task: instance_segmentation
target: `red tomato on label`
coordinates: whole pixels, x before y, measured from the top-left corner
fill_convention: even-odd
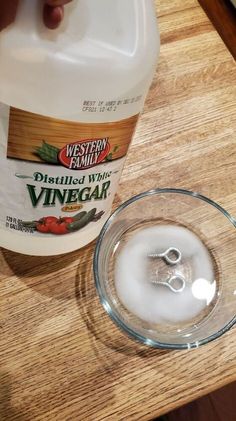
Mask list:
[[[63,217],[62,216],[61,221],[66,223],[69,224],[74,222],[74,218],[72,217]]]
[[[48,217],[43,217],[40,221],[41,223],[46,224],[50,224],[54,222],[57,222],[58,220],[58,218],[53,216],[46,216]]]
[[[68,233],[67,224],[67,223],[63,221],[61,223],[61,220],[57,220],[57,222],[54,222],[49,225],[50,232],[53,234],[58,235],[63,235]]]
[[[43,233],[49,233],[50,231],[50,225],[48,224],[46,224],[39,222],[36,226],[37,231]]]

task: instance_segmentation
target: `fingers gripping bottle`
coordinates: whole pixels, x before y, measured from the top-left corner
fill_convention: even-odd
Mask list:
[[[45,28],[41,20],[42,12],[39,0],[22,0],[15,23],[0,33],[0,160],[1,170],[0,193],[0,246],[19,252],[34,255],[53,255],[68,252],[84,246],[96,238],[109,214],[118,185],[127,152],[155,70],[159,48],[159,40],[153,0],[75,0],[66,7],[64,22],[55,32]]]

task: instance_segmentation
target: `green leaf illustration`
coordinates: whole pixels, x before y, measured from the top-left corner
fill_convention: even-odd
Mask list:
[[[59,165],[58,156],[60,149],[54,146],[49,144],[45,141],[43,141],[41,147],[37,147],[35,153],[40,157],[42,161],[47,162],[45,163],[55,164]]]

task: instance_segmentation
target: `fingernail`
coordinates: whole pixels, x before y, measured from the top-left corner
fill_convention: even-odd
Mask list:
[[[52,7],[47,5],[45,5],[44,8],[44,14],[43,12],[44,21],[45,25],[50,29],[56,29],[60,24],[63,18],[64,14],[64,10],[63,6]]]

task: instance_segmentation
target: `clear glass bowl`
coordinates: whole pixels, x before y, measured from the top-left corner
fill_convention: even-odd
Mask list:
[[[97,242],[94,259],[94,273],[96,286],[102,305],[115,323],[131,337],[149,346],[170,349],[185,349],[196,348],[217,338],[230,329],[236,323],[236,283],[235,278],[236,256],[236,220],[220,206],[204,196],[184,190],[172,189],[157,189],[135,196],[120,206],[112,215],[104,226]],[[181,259],[180,263],[170,265],[161,254],[174,246],[180,253]],[[177,289],[181,286],[179,282],[184,279],[185,290],[173,292],[169,287],[171,276],[175,276],[172,286]],[[172,253],[171,258],[179,257]]]

